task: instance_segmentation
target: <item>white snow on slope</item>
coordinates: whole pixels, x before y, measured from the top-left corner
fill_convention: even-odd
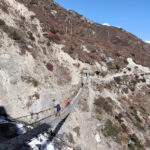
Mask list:
[[[107,26],[111,26],[110,25],[109,23],[103,23],[103,25]]]
[[[34,139],[29,143],[27,144],[34,150],[39,150],[39,147],[36,145],[41,145],[41,146],[40,150],[55,150],[53,145],[48,141],[47,134],[42,135],[41,133],[38,137],[39,138]]]
[[[145,41],[145,42],[150,44],[150,41]]]

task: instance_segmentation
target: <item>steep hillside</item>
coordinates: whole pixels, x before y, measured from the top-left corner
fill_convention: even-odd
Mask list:
[[[48,114],[55,113],[54,106],[59,103],[64,108],[66,99],[71,98],[75,95],[81,85],[83,76],[83,72],[91,72],[81,98],[78,105],[65,122],[57,136],[62,140],[54,138],[53,143],[56,150],[89,150],[129,150],[141,150],[150,149],[150,69],[150,65],[149,61],[150,57],[150,44],[144,42],[132,34],[127,32],[120,28],[104,26],[93,22],[85,18],[72,10],[67,11],[51,0],[0,0],[0,96],[0,105],[4,107],[11,118],[16,118],[50,108],[51,110],[35,117],[30,117],[22,119],[21,121],[31,123],[40,119]],[[33,148],[40,149],[38,144]]]
[[[144,42],[138,38],[120,28],[104,26],[93,22],[87,19],[82,16],[71,10],[68,11],[61,7],[56,3],[51,0],[41,0],[37,1],[33,0],[32,1],[24,0],[23,2],[28,8],[34,12],[36,17],[39,19],[42,24],[43,30],[47,32],[51,38],[57,39],[57,40],[65,45],[64,51],[68,53],[75,58],[77,58],[87,63],[94,64],[93,60],[97,60],[99,63],[103,58],[99,53],[104,53],[108,56],[115,58],[116,62],[114,63],[120,62],[121,66],[124,65],[124,61],[125,61],[127,57],[132,57],[136,61],[141,64],[149,66],[150,52],[150,45]],[[52,33],[56,34],[54,37]],[[53,32],[49,34],[51,30]]]

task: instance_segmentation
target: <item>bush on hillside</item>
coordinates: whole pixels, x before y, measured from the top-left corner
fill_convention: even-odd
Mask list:
[[[126,125],[122,123],[121,126],[123,132],[126,133],[128,132],[128,129]]]
[[[135,126],[141,131],[145,131],[145,129],[141,124],[140,122],[135,120],[134,123]]]
[[[28,33],[30,40],[35,41],[35,39],[32,33],[32,32],[29,31]]]
[[[108,136],[110,136],[114,138],[117,138],[119,133],[121,132],[121,128],[117,126],[117,125],[112,123],[112,121],[108,119],[105,124],[105,126],[104,130],[105,134],[103,135]]]
[[[38,86],[39,82],[37,80],[33,79],[32,82],[33,86],[36,87]]]
[[[1,1],[0,7],[4,12],[9,13],[8,10],[8,5],[3,1],[2,3]]]
[[[5,25],[5,21],[1,19],[0,20],[0,25]]]
[[[120,57],[121,55],[121,54],[117,52],[116,51],[115,56]]]
[[[131,86],[130,89],[133,93],[135,91],[135,87]]]
[[[53,71],[53,65],[51,63],[47,63],[46,66],[49,71]]]
[[[74,48],[71,46],[69,49],[69,54],[73,54]]]
[[[108,99],[109,98],[106,99],[102,97],[97,98],[99,99],[95,99],[94,104],[96,107],[96,111],[100,113],[103,111],[101,110],[103,110],[108,113],[111,114],[112,114],[113,108],[112,104],[111,106],[111,102],[110,99],[112,98]]]
[[[49,32],[47,36],[49,40],[56,41],[60,41],[60,40],[59,36],[51,32]]]
[[[147,79],[143,78],[140,80],[145,83],[147,81],[145,80]]]
[[[122,83],[121,82],[121,78],[119,77],[114,77],[115,82],[118,84]]]
[[[14,30],[11,34],[12,39],[16,40],[20,40],[21,38],[18,33]]]
[[[57,29],[56,31],[53,27],[52,29],[49,30],[54,34],[55,34],[59,31]]]
[[[117,63],[116,65],[116,69],[119,70],[120,70],[120,67]]]
[[[116,118],[114,119],[118,120],[119,123],[122,123],[123,122],[122,117],[124,116],[120,113],[114,117]]]
[[[130,54],[134,57],[135,57],[135,54],[133,53]]]
[[[128,64],[128,62],[126,58],[124,61],[125,64]]]
[[[143,149],[143,147],[140,142],[140,141],[136,135],[135,134],[131,134],[130,136],[129,134],[129,138],[133,143],[134,141],[134,144],[138,150],[142,149],[141,150]]]
[[[131,150],[136,150],[136,146],[132,143],[130,143],[129,145],[128,143],[128,148]]]
[[[30,3],[31,5],[38,4],[38,1],[36,0],[31,0]]]
[[[47,41],[47,46],[50,46],[51,45],[50,41]]]

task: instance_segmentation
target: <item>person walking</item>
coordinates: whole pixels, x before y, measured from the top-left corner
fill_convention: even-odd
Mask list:
[[[57,104],[55,107],[57,110],[56,116],[60,116],[61,107],[60,104]]]
[[[81,86],[83,89],[84,84],[82,81]]]
[[[72,101],[68,98],[66,101],[66,106],[68,106],[71,102]]]
[[[86,78],[87,76],[87,71],[86,73]]]

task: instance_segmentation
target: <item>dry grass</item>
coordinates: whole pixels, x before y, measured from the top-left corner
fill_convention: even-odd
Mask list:
[[[8,9],[8,5],[3,1],[1,1],[0,6],[0,7],[4,12],[9,13]]]

